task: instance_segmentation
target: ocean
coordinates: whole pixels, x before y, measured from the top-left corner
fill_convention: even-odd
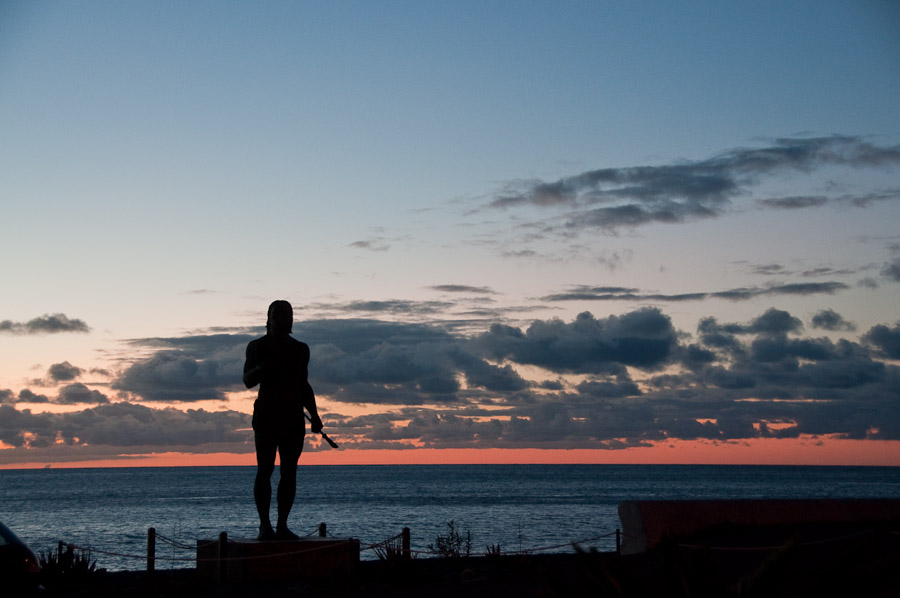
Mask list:
[[[572,543],[603,551],[615,550],[615,530],[620,527],[616,507],[622,500],[746,498],[900,498],[900,467],[598,465],[544,465],[300,466],[296,499],[289,526],[301,536],[317,534],[319,524],[325,522],[329,536],[359,538],[362,559],[378,558],[372,547],[410,527],[412,549],[423,559],[438,536],[448,536],[450,521],[461,535],[470,534],[473,554],[482,555],[489,546],[499,545],[502,552],[572,552]],[[193,567],[197,539],[215,539],[223,530],[232,538],[256,537],[258,522],[251,491],[256,467],[156,468],[0,470],[0,519],[37,552],[54,551],[59,540],[88,550],[98,567],[110,570],[145,569],[148,527],[157,529],[157,569]]]

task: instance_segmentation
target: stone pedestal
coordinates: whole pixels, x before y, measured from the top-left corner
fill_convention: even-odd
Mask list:
[[[257,581],[280,580],[295,578],[319,578],[333,576],[354,576],[359,563],[360,545],[358,539],[348,538],[309,537],[293,541],[259,541],[255,539],[220,539],[197,540],[197,573],[203,578],[220,581]]]

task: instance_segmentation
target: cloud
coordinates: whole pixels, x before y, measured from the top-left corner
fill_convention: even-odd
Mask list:
[[[340,401],[404,404],[421,404],[425,402],[453,402],[459,400],[460,378],[466,378],[472,386],[486,388],[522,386],[519,376],[507,368],[492,366],[461,351],[455,338],[449,331],[437,326],[383,322],[378,320],[353,319],[294,322],[294,334],[312,347],[311,380],[317,393],[332,395]],[[245,348],[252,335],[234,334],[168,338],[137,339],[130,342],[135,345],[158,348],[156,352],[126,368],[111,385],[114,389],[127,391],[146,400],[187,401],[223,398],[225,391],[244,389],[241,379]]]
[[[379,238],[374,240],[361,240],[353,242],[347,245],[350,247],[367,250],[375,252],[386,252],[392,247]]]
[[[811,323],[813,328],[819,328],[831,331],[854,331],[857,327],[851,322],[847,321],[838,313],[830,309],[825,309],[816,313],[813,317]]]
[[[438,326],[395,323],[359,319],[355,320],[327,320],[303,323],[298,334],[310,344],[314,356],[310,365],[310,376],[315,389],[345,401],[404,404],[420,404],[424,402],[453,402],[457,400],[460,387],[458,375],[468,367],[475,367],[458,350],[456,340],[450,332]]]
[[[742,288],[710,293],[710,297],[729,299],[734,301],[752,299],[760,296],[783,295],[807,295],[826,294],[830,295],[849,288],[845,283],[832,281],[817,283],[796,283],[774,284],[761,287]]]
[[[784,275],[786,271],[785,267],[780,264],[761,264],[753,267],[752,271],[757,274],[768,276],[775,275]]]
[[[216,399],[223,399],[226,392],[243,389],[242,374],[245,345],[249,337],[242,335],[210,335],[175,339],[147,339],[131,342],[148,346],[170,346],[176,348],[159,350],[148,358],[133,363],[117,376],[111,385],[113,389],[129,392],[149,401],[192,401]]]
[[[847,438],[900,439],[900,368],[889,360],[900,357],[900,325],[876,325],[858,339],[811,337],[798,316],[774,307],[740,323],[702,317],[694,332],[676,330],[669,316],[659,308],[645,308],[600,318],[586,312],[571,320],[537,319],[522,327],[499,323],[476,332],[434,323],[388,321],[369,319],[295,321],[295,335],[311,346],[310,380],[319,396],[330,399],[324,414],[329,431],[347,448],[407,448],[411,442],[428,447],[498,447],[619,448],[675,439],[730,441],[753,438],[834,435]],[[15,447],[93,442],[116,448],[134,442],[150,446],[203,444],[189,435],[201,429],[209,442],[246,447],[246,415],[158,409],[137,404],[107,403],[69,415],[16,412],[11,403],[34,397],[0,391],[0,440]],[[167,338],[132,339],[128,344],[149,354],[121,371],[112,386],[142,401],[210,399],[241,388],[243,350],[259,329],[253,330]],[[107,399],[102,393],[72,382],[61,391],[57,401],[72,404]],[[835,312],[824,309],[812,317],[812,328],[849,333],[852,327]],[[342,404],[364,406],[365,415],[342,416]],[[608,292],[630,291],[611,286]]]
[[[310,304],[306,306],[307,312],[341,318],[353,316],[368,317],[388,317],[413,321],[419,321],[437,316],[444,317],[450,314],[457,316],[469,314],[473,316],[472,305],[479,308],[492,300],[486,292],[471,291],[478,296],[449,300],[408,300],[404,299],[360,300]],[[461,293],[465,291],[457,290],[448,292]]]
[[[672,294],[649,293],[636,288],[599,286],[577,285],[564,292],[551,294],[540,298],[545,301],[557,302],[568,301],[637,301],[670,302],[696,301],[714,298],[736,301],[746,301],[762,296],[831,294],[850,288],[846,284],[835,281],[816,283],[794,283],[772,284],[761,287],[743,287],[721,291]]]
[[[67,360],[65,362],[54,364],[48,368],[48,377],[55,382],[70,381],[75,379],[83,373],[82,369],[72,365]]]
[[[630,229],[653,223],[679,223],[720,216],[730,210],[732,200],[746,195],[766,177],[792,172],[804,173],[829,166],[862,167],[895,167],[900,165],[900,146],[880,147],[853,136],[775,139],[769,147],[734,149],[705,160],[657,166],[639,166],[591,170],[551,182],[534,180],[511,183],[491,200],[488,207],[507,210],[533,208],[563,214],[562,227],[565,231],[598,230],[613,233],[623,228]],[[833,199],[864,207],[876,200],[896,199],[896,190],[853,196],[795,196],[762,198],[756,201],[759,207],[774,209],[796,209],[822,206]],[[548,232],[560,226],[544,221]]]
[[[801,331],[803,326],[799,318],[794,317],[788,312],[774,308],[771,308],[763,314],[753,320],[748,328],[748,332],[769,335],[781,335]]]
[[[460,293],[477,294],[492,295],[497,293],[488,287],[480,287],[464,285],[450,284],[446,284],[444,285],[438,285],[427,287],[433,290],[448,293]]]
[[[6,333],[26,335],[49,334],[69,332],[87,333],[91,330],[84,322],[78,319],[72,319],[64,314],[59,313],[57,314],[41,316],[25,322],[13,322],[9,320],[0,321],[0,333]]]
[[[626,365],[647,369],[653,369],[664,366],[674,350],[677,336],[669,318],[657,309],[645,308],[620,316],[612,316],[599,320],[586,311],[569,324],[558,320],[534,321],[525,332],[513,327],[495,324],[486,332],[473,339],[472,344],[480,353],[494,359],[502,360],[509,359],[516,363],[536,365],[558,373],[604,373],[617,370]]]
[[[897,258],[892,261],[885,264],[881,271],[882,275],[889,280],[895,282],[900,282],[900,258]]]
[[[857,284],[860,288],[871,289],[875,289],[879,288],[879,283],[874,279],[870,277],[866,277],[859,280]]]
[[[874,346],[883,355],[891,359],[900,359],[900,322],[894,326],[890,327],[883,325],[877,325],[873,327],[864,335],[863,340]]]
[[[96,390],[92,390],[83,384],[79,383],[73,383],[62,388],[59,392],[57,402],[61,404],[81,404],[85,403],[92,404],[102,404],[109,403],[109,399],[103,394]]]
[[[34,403],[47,404],[51,403],[67,405],[86,404],[105,404],[110,402],[108,397],[99,391],[90,389],[86,385],[79,383],[72,383],[64,386],[60,389],[56,398],[52,400],[45,395],[36,393],[29,389],[22,389],[15,399],[10,391],[0,391],[0,402],[11,404],[18,403]],[[2,392],[10,393],[5,398]]]
[[[176,450],[218,443],[232,443],[231,451],[248,446],[251,437],[247,415],[233,411],[213,412],[198,410],[157,409],[129,403],[115,403],[102,405],[81,411],[61,414],[47,413],[35,414],[28,410],[19,411],[9,405],[0,405],[0,441],[15,447],[44,448],[61,444],[73,448],[88,446],[103,446],[118,449],[134,447],[150,447],[156,450]]]
[[[718,417],[725,407],[730,414],[740,413],[751,421],[760,434],[789,436],[803,434],[834,434],[850,438],[899,438],[900,430],[896,424],[900,391],[895,385],[900,375],[900,369],[875,359],[865,346],[845,339],[835,342],[821,338],[793,338],[803,331],[798,318],[778,310],[771,310],[747,324],[730,323],[720,324],[711,318],[704,319],[699,328],[701,343],[722,356],[701,370],[690,379],[693,410],[706,404],[706,415]],[[868,335],[878,344],[888,348],[890,335],[879,334],[889,330],[876,327]],[[776,432],[764,425],[767,421],[789,425]]]
[[[840,269],[829,267],[820,267],[807,270],[802,272],[800,276],[807,277],[831,276],[840,275],[852,275],[857,273],[857,271],[850,269]]]
[[[380,313],[419,314],[429,314],[442,313],[455,306],[451,302],[432,301],[388,300],[379,301],[372,300],[368,301],[352,301],[339,308],[347,312]]]
[[[505,250],[501,252],[501,256],[509,258],[524,258],[528,259],[538,257],[539,255],[536,251],[528,249],[517,249],[515,250]]]
[[[771,198],[757,200],[757,204],[765,208],[792,210],[819,207],[829,202],[829,199],[822,196],[795,196],[791,197]]]
[[[734,323],[720,324],[715,318],[709,317],[702,319],[698,326],[698,331],[701,343],[706,346],[715,349],[725,350],[733,354],[743,354],[748,349],[755,347],[757,351],[765,351],[773,342],[770,337],[776,337],[780,339],[791,333],[798,333],[804,328],[801,320],[782,310],[771,308],[748,323]],[[757,340],[751,345],[747,345],[736,337],[757,334]]]
[[[29,389],[24,389],[20,391],[18,398],[18,402],[39,403],[49,403],[52,401],[45,395],[35,393]]]
[[[329,395],[340,401],[418,405],[428,402],[444,403],[461,401],[462,379],[470,392],[522,389],[528,385],[512,368],[490,363],[467,350],[459,337],[443,327],[432,325],[395,323],[368,319],[322,320],[294,322],[294,335],[310,344],[313,356],[310,368],[310,379],[317,393]],[[227,390],[243,390],[241,376],[246,345],[254,336],[243,334],[137,339],[130,344],[157,349],[151,355],[129,366],[114,380],[112,387],[151,401],[190,401],[221,398]]]
[[[625,379],[616,381],[603,381],[591,380],[579,383],[576,387],[576,390],[583,395],[595,398],[618,398],[641,395],[642,391],[633,381]]]

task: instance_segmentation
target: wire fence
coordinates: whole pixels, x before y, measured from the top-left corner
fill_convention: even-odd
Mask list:
[[[188,563],[219,562],[223,559],[218,556],[205,558],[198,556],[205,549],[224,541],[234,543],[234,539],[228,539],[223,532],[218,539],[188,543],[172,538],[160,533],[154,528],[148,528],[147,553],[141,554],[104,550],[95,546],[85,546],[59,541],[60,549],[65,545],[70,552],[77,550],[96,555],[103,555],[123,559],[146,562],[148,570],[154,570],[157,563],[184,564]],[[431,548],[412,548],[410,544],[410,533],[408,527],[400,533],[376,542],[367,542],[359,541],[360,551],[372,551],[380,561],[396,556],[410,558],[447,556],[447,553]],[[495,553],[506,555],[521,555],[534,554],[584,545],[614,536],[618,539],[622,533],[618,530],[577,541]],[[328,546],[311,546],[307,543],[304,547],[281,552],[258,555],[223,557],[227,561],[235,561],[285,557],[329,549]],[[191,551],[195,554],[182,556],[163,556],[159,554],[157,548],[159,544],[170,546],[173,550]],[[306,533],[307,538],[314,536],[340,539],[327,532],[324,523]]]
[[[224,561],[238,561],[281,558],[331,549],[328,545],[316,546],[308,541],[301,547],[281,552],[255,555],[225,556],[227,550],[221,551],[216,556],[204,557],[198,556],[211,546],[237,542],[222,532],[218,539],[188,543],[159,534],[154,528],[148,528],[147,554],[125,553],[105,550],[92,546],[83,546],[59,542],[59,552],[65,546],[68,553],[78,550],[92,554],[146,562],[148,571],[152,571],[158,561],[174,564],[215,562],[220,564]],[[448,552],[432,549],[413,549],[410,545],[410,528],[404,528],[403,532],[376,542],[359,542],[360,551],[372,550],[379,560],[394,558],[441,557],[448,556]],[[620,553],[621,541],[626,538],[644,542],[649,538],[626,534],[618,529],[614,531],[579,540],[519,550],[490,552],[485,555],[530,555],[568,548],[575,549],[615,536],[616,540],[616,554]],[[714,545],[703,543],[672,542],[674,546],[688,550],[727,551],[733,552],[774,551],[783,549],[786,544],[764,545]],[[900,531],[881,528],[870,528],[849,533],[811,540],[793,542],[796,547],[808,547],[843,542],[873,534],[900,535]],[[174,550],[193,551],[194,555],[164,557],[156,554],[156,542],[171,546]],[[317,535],[335,540],[351,540],[348,538],[336,538],[327,531],[324,523],[306,534],[307,538]]]

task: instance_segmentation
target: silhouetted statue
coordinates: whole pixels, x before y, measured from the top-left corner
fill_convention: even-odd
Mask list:
[[[299,538],[286,527],[295,496],[297,468],[305,437],[304,407],[309,412],[312,432],[320,433],[323,425],[317,411],[314,392],[308,382],[309,347],[291,336],[293,313],[290,302],[279,300],[269,305],[266,335],[250,342],[247,347],[243,376],[244,383],[249,389],[259,384],[258,397],[254,404],[252,426],[254,431],[258,469],[254,484],[254,496],[260,520],[259,540],[290,540]],[[272,528],[269,517],[271,497],[271,477],[275,467],[276,449],[280,457],[280,479],[277,491],[278,512],[276,530]]]

